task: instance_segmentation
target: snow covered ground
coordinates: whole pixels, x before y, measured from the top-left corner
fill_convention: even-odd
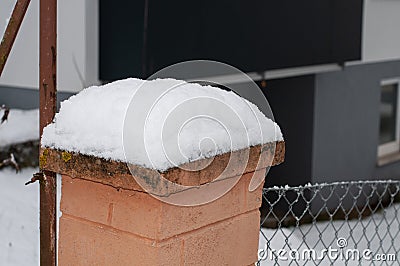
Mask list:
[[[0,203],[0,265],[7,265],[11,266],[18,265],[24,266],[33,265],[39,265],[39,186],[38,182],[25,186],[24,183],[28,181],[34,173],[38,172],[38,169],[32,168],[23,169],[20,173],[16,173],[14,169],[8,168],[0,170]],[[58,207],[60,202],[61,188],[62,187],[58,186]],[[57,183],[61,184],[59,175]],[[58,217],[62,214],[58,211]]]
[[[28,169],[23,169],[20,173],[16,174],[14,169],[8,168],[0,171],[0,261],[0,265],[38,265],[39,251],[39,228],[38,224],[39,220],[38,205],[38,184],[26,186],[23,184],[30,179],[37,170],[32,168]]]
[[[8,146],[8,145],[16,143],[20,143],[33,140],[39,140],[39,113],[38,109],[29,110],[25,110],[11,109],[7,121],[0,125],[0,147]],[[3,111],[0,111],[0,118],[3,113]]]

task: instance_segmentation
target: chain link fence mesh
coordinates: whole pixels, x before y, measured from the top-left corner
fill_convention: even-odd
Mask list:
[[[256,265],[400,265],[398,254],[400,247],[400,222],[398,217],[400,193],[400,181],[359,181],[355,182],[343,182],[293,187],[282,187],[264,188],[263,193],[263,205],[261,209],[261,223],[260,240],[258,253],[259,259]]]

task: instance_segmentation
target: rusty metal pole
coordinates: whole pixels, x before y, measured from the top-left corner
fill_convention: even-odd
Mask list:
[[[0,44],[0,77],[2,73],[5,65],[8,58],[13,45],[24,17],[30,2],[30,0],[18,0],[15,5],[11,16],[8,23],[7,27]]]
[[[40,134],[42,136],[43,128],[53,121],[56,110],[56,78],[57,50],[56,46],[57,34],[57,0],[40,0],[40,77],[39,81],[40,99]],[[51,266],[56,265],[56,247],[57,243],[56,230],[57,217],[56,204],[56,173],[42,170],[43,178],[40,182],[40,265]]]

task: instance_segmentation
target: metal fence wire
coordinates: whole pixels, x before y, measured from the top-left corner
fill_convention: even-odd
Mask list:
[[[261,221],[260,240],[258,253],[259,259],[256,265],[400,265],[400,257],[398,257],[400,248],[400,222],[398,217],[400,193],[400,181],[357,181],[355,182],[341,182],[293,187],[280,187],[264,188],[263,193],[263,205],[261,209]]]

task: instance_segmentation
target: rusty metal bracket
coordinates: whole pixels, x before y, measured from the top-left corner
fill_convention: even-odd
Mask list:
[[[39,172],[32,175],[34,176],[29,180],[31,181],[26,182],[25,185],[28,185],[36,182],[37,181],[41,182],[45,181],[45,177],[43,173],[41,172]]]
[[[0,77],[2,73],[17,35],[30,2],[30,0],[17,0],[10,18],[5,32],[0,45]]]

